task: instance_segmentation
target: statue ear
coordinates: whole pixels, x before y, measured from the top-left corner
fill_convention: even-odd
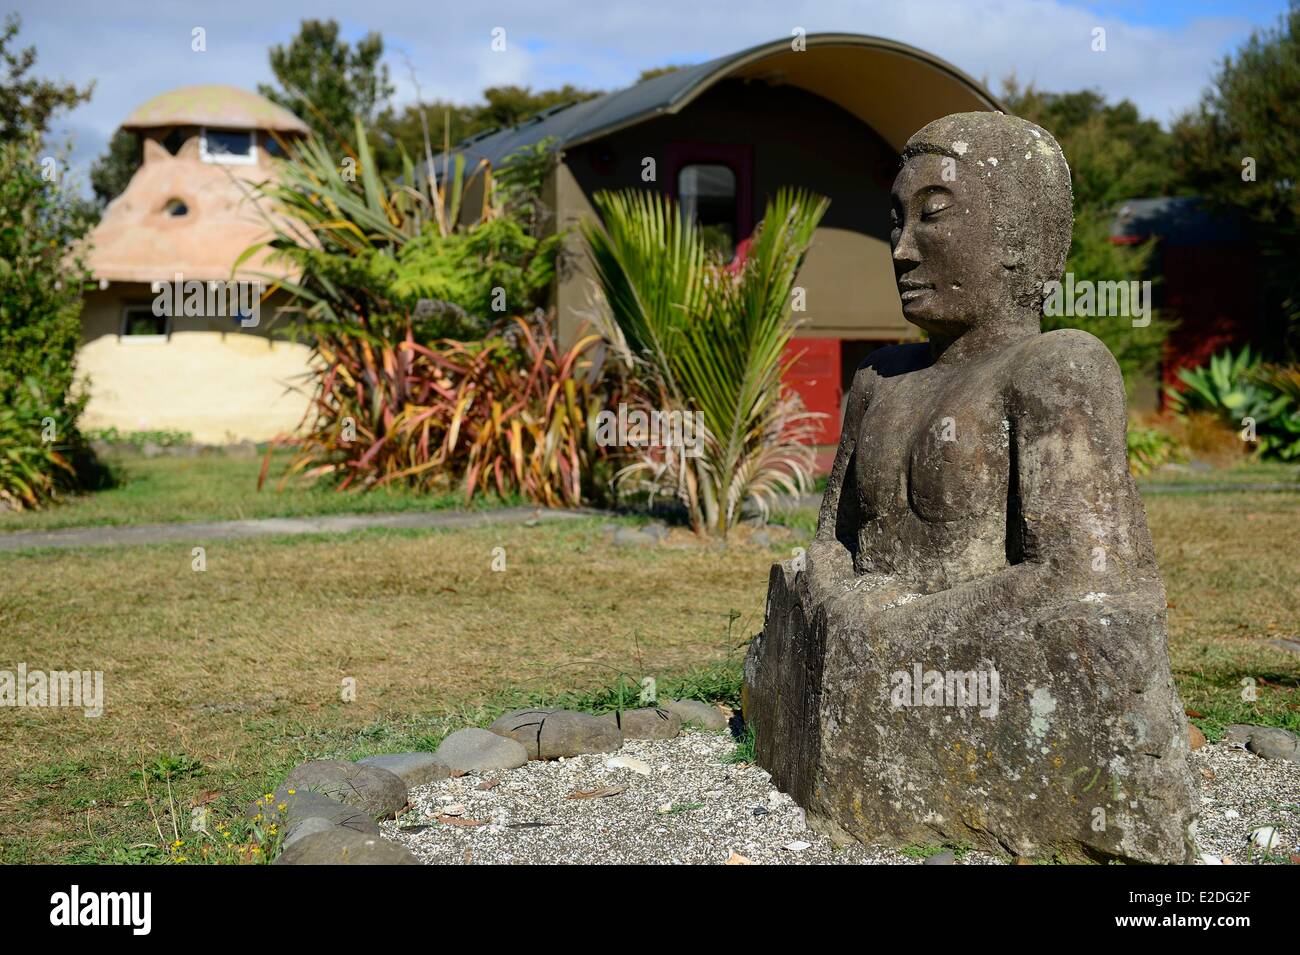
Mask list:
[[[154,140],[145,138],[143,146],[143,158],[145,163],[162,161],[172,158],[166,147]]]

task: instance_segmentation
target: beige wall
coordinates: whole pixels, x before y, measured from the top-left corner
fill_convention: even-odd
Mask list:
[[[90,400],[81,426],[88,429],[115,427],[122,431],[171,430],[191,432],[197,442],[210,443],[267,440],[296,426],[307,406],[307,398],[299,392],[286,393],[287,386],[303,384],[299,378],[308,368],[310,349],[306,345],[276,338],[265,329],[238,329],[235,321],[177,317],[169,341],[150,341],[118,336],[124,304],[149,304],[153,297],[146,286],[113,283],[107,290],[87,293],[83,313],[83,342],[78,358],[78,375],[90,379]],[[262,307],[262,321],[266,324],[274,313],[274,305]]]

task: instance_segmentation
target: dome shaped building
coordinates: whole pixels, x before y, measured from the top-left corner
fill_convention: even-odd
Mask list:
[[[85,296],[79,370],[90,378],[90,399],[83,422],[86,428],[187,431],[204,444],[266,439],[297,424],[307,403],[305,397],[287,389],[307,368],[309,347],[286,339],[275,312],[286,301],[282,292],[264,298],[265,273],[278,273],[264,255],[254,256],[235,274],[232,267],[244,249],[269,237],[269,211],[253,198],[255,186],[274,174],[272,159],[309,130],[298,117],[260,96],[230,85],[187,86],[158,95],[135,110],[121,125],[139,136],[143,161],[123,193],[110,202],[93,233],[87,261],[98,287]]]

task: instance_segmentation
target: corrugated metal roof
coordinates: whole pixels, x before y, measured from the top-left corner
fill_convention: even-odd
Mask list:
[[[675,112],[705,89],[739,67],[770,54],[790,50],[789,38],[762,44],[689,67],[685,67],[587,101],[549,110],[509,129],[486,133],[461,143],[452,152],[464,155],[467,170],[472,170],[482,159],[496,167],[515,151],[554,136],[558,148],[572,146],[664,114]],[[917,48],[882,38],[856,34],[811,34],[806,37],[807,48],[830,45],[853,45],[887,50],[925,62],[971,88],[994,109],[1001,106],[980,84],[953,66]]]

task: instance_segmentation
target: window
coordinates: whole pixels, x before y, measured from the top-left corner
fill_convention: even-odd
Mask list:
[[[203,162],[227,164],[255,164],[257,160],[256,155],[256,136],[252,130],[223,130],[206,128],[201,131],[200,154]]]
[[[678,173],[677,191],[682,211],[700,227],[706,247],[721,254],[725,260],[731,259],[735,250],[737,226],[737,180],[735,172],[727,165],[698,163],[683,166]]]
[[[165,203],[163,209],[164,214],[170,217],[183,217],[187,215],[189,211],[186,203],[182,200],[178,198],[172,198]]]
[[[167,341],[170,331],[170,319],[167,315],[160,316],[154,315],[152,304],[129,306],[124,308],[120,335],[122,340],[136,342],[150,342]]]

